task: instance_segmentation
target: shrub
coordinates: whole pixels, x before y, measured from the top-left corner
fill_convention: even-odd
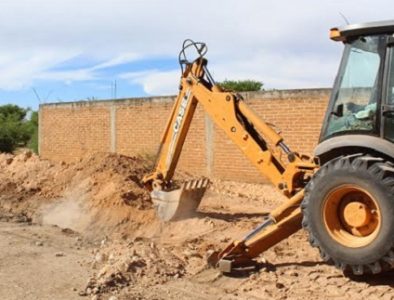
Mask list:
[[[226,80],[218,84],[223,88],[223,89],[237,92],[258,91],[262,90],[263,84],[263,83],[258,81],[252,80]]]
[[[37,112],[32,112],[29,119],[26,118],[28,113],[31,110],[22,108],[9,104],[7,105],[0,106],[0,152],[6,152],[11,153],[18,147],[22,147],[28,145],[28,144],[32,146],[33,150],[37,151],[38,144],[33,138],[37,139],[38,135],[38,116]]]

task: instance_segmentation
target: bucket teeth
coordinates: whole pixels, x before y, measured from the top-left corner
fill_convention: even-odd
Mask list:
[[[209,180],[205,178],[200,178],[202,179],[194,180],[190,180],[184,183],[183,183],[182,187],[186,190],[192,190],[205,189],[208,187],[209,181]]]
[[[196,211],[209,184],[209,179],[205,178],[202,178],[197,180],[191,180],[183,183],[179,189],[165,191],[167,190],[153,191],[151,193],[151,197],[156,209],[157,214],[159,218],[165,221],[169,221],[189,217]]]
[[[199,180],[197,183],[196,188],[202,188],[203,184],[203,180]]]

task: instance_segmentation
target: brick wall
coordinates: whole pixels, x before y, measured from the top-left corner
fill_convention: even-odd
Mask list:
[[[45,158],[57,161],[71,161],[95,152],[115,152],[127,155],[151,155],[156,153],[161,136],[173,104],[174,97],[155,97],[153,98],[125,99],[109,101],[95,101],[64,103],[46,104],[40,106],[40,121],[39,144],[40,155]],[[267,122],[275,124],[281,131],[286,143],[294,150],[306,154],[311,154],[317,142],[321,125],[329,96],[330,89],[310,89],[306,90],[292,90],[246,93],[243,95],[247,103]],[[265,180],[254,168],[242,153],[206,115],[201,108],[197,108],[179,163],[179,168],[197,176],[201,175],[224,179],[254,182],[261,182]]]

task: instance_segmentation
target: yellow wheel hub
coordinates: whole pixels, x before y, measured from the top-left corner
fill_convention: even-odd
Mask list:
[[[371,212],[368,206],[361,202],[355,201],[347,204],[346,205],[343,210],[343,217],[344,221],[348,226],[358,228],[363,226],[368,225],[371,220]]]
[[[377,202],[369,192],[358,186],[350,184],[346,184],[338,187],[330,192],[324,200],[322,215],[324,222],[326,228],[331,237],[344,246],[352,248],[364,247],[371,243],[379,233],[381,225],[381,216],[380,209]]]

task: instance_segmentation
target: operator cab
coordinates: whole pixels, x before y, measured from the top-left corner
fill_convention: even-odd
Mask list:
[[[346,135],[367,135],[385,139],[394,142],[394,60],[393,56],[394,36],[394,21],[389,21],[360,24],[331,29],[330,38],[336,41],[342,41],[345,45],[343,56],[335,82],[325,119],[320,138],[320,142],[336,137]]]

